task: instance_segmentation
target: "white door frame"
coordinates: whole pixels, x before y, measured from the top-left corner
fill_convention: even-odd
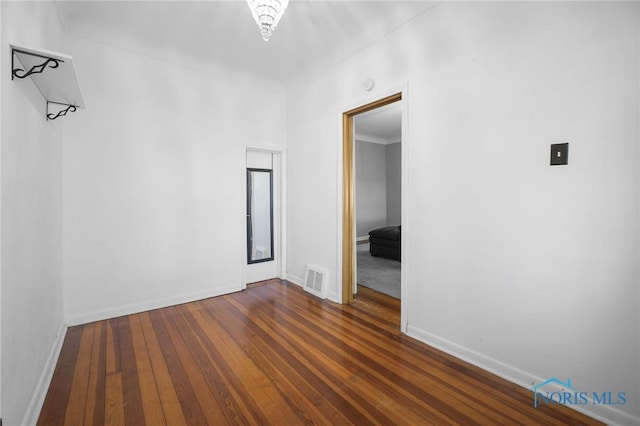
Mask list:
[[[247,275],[247,247],[246,240],[247,236],[246,221],[246,205],[247,189],[246,185],[247,153],[249,151],[270,153],[273,154],[273,162],[274,202],[273,207],[274,225],[274,256],[277,272],[276,277],[282,279],[286,279],[286,160],[286,148],[274,147],[242,146],[242,167],[241,171],[243,184],[241,193],[242,209],[242,244],[243,248],[241,251],[241,290],[246,289],[249,279]]]

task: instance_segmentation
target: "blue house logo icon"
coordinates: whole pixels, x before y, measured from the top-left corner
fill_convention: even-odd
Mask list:
[[[546,386],[553,383],[557,384],[563,388],[568,389],[575,391],[571,384],[571,379],[567,379],[566,383],[556,378],[551,378],[535,386],[531,389],[534,393],[534,407],[538,407],[539,403],[538,398],[539,393],[544,399],[544,394],[541,394],[541,389]]]

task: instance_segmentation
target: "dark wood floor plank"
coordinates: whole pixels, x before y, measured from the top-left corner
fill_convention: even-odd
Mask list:
[[[134,315],[130,317],[130,326],[139,387],[145,421],[146,425],[164,425],[166,422],[159,395],[149,356],[149,350],[147,347],[145,338],[141,323],[141,315]]]
[[[104,421],[106,425],[123,425],[125,420],[124,409],[124,400],[120,367],[119,334],[117,329],[111,320],[107,320],[106,350],[105,365],[106,369],[105,386],[105,408]]]
[[[75,424],[79,425],[84,423],[84,418],[87,399],[90,374],[94,335],[95,327],[91,324],[83,328],[83,333],[78,351],[78,354],[71,391],[68,398],[77,402],[67,408],[64,422],[67,424]]]
[[[107,374],[121,372],[120,357],[120,342],[119,329],[117,325],[119,318],[107,320],[108,330],[107,328],[108,343],[107,370]]]
[[[71,327],[67,330],[65,338],[48,392],[41,411],[38,422],[39,425],[51,425],[60,424],[65,417],[67,407],[71,404],[75,404],[75,401],[69,401],[69,396],[73,382],[75,367],[83,331],[83,326]]]
[[[140,321],[151,365],[153,377],[156,383],[157,389],[165,419],[167,425],[178,426],[187,424],[184,414],[169,371],[163,356],[148,312],[140,314]]]
[[[88,424],[100,425],[105,423],[105,402],[106,380],[107,327],[107,323],[106,320],[96,324],[99,328],[99,335],[98,358],[96,367],[94,371],[95,376],[95,390],[93,391],[95,396],[94,412],[92,414],[89,409],[86,411],[85,418],[85,423]],[[93,421],[89,422],[92,417]],[[89,392],[92,391],[90,387]]]
[[[93,333],[93,340],[92,344],[88,382],[86,392],[86,398],[85,409],[83,415],[83,424],[88,425],[93,424],[94,416],[97,411],[98,398],[99,396],[97,392],[99,377],[104,377],[104,372],[99,371],[100,365],[100,353],[102,337],[102,324],[97,323],[87,325],[87,328],[91,328]]]
[[[590,425],[599,423],[566,407],[556,406],[533,407],[531,392],[400,333],[400,301],[361,286],[354,303],[348,306],[339,305],[310,296],[297,286],[276,279],[249,286],[247,291],[69,329],[38,424],[167,424],[171,425],[238,424],[310,425],[421,424],[455,424]]]
[[[192,386],[187,372],[174,345],[173,337],[167,331],[161,310],[157,310],[149,313],[152,324],[168,370],[172,380],[173,386],[178,397],[187,424],[192,425],[203,425],[207,424],[207,419],[198,400],[198,398]],[[180,344],[176,340],[175,344]]]
[[[125,405],[121,371],[107,374],[106,378],[105,401],[105,425],[125,425],[125,416],[124,405]]]
[[[134,350],[132,333],[130,322],[130,317],[124,316],[113,320],[114,326],[118,331],[119,336],[120,362],[123,391],[123,400],[126,401],[124,408],[125,420],[126,424],[139,425],[146,425],[143,407],[135,354]]]

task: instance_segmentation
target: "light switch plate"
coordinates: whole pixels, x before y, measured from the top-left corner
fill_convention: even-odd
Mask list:
[[[568,165],[568,143],[562,143],[560,144],[552,144],[551,147],[550,161],[550,165]]]

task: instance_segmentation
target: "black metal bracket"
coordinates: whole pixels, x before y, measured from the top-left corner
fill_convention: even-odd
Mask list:
[[[64,62],[63,60],[50,57],[29,52],[17,49],[12,49],[12,80],[15,78],[23,79],[33,74],[42,73],[47,66],[52,69],[58,67],[60,63]],[[15,65],[14,58],[16,53],[24,54],[44,59],[46,61],[39,65],[34,66],[27,71],[21,68],[16,68]]]
[[[47,111],[46,118],[49,120],[54,120],[57,118],[64,116],[69,112],[74,112],[77,110],[77,106],[71,105],[56,102],[48,101],[47,101]],[[55,114],[47,112],[49,111],[49,104],[53,104],[67,106],[67,108],[65,109],[60,110],[59,112]]]

